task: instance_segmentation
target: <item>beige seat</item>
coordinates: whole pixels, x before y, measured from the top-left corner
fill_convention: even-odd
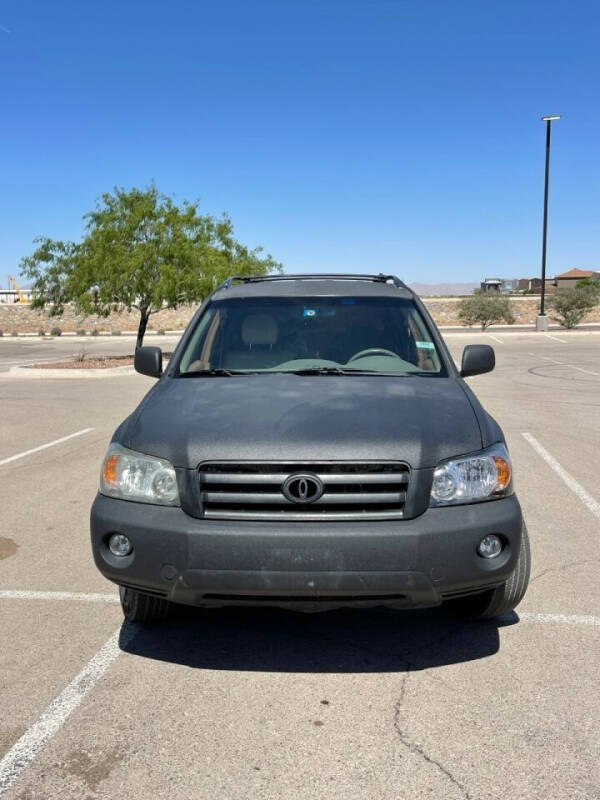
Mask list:
[[[255,314],[246,316],[243,320],[241,328],[241,337],[244,349],[239,351],[231,352],[225,356],[223,366],[230,369],[249,369],[254,368],[258,369],[271,367],[288,360],[289,355],[281,351],[277,346],[279,335],[277,320],[270,314]]]
[[[268,314],[257,314],[255,315],[249,315],[244,318],[241,332],[242,340],[250,349],[262,346],[267,346],[272,348],[278,339],[278,326],[274,317]]]

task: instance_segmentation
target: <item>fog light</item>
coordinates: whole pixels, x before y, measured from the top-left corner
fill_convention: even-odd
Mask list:
[[[502,541],[498,536],[491,534],[484,537],[480,542],[477,548],[477,551],[480,556],[484,558],[495,558],[502,552],[503,546]]]
[[[112,554],[116,556],[123,557],[129,555],[132,551],[133,547],[131,542],[127,536],[123,534],[112,534],[109,539],[108,546]]]

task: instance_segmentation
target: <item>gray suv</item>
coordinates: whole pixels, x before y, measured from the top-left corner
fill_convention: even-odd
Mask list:
[[[494,351],[487,345],[467,345],[458,371],[431,317],[417,296],[396,277],[384,275],[312,275],[230,278],[197,311],[163,372],[161,349],[143,346],[135,354],[136,371],[159,379],[137,408],[116,430],[102,466],[100,488],[91,511],[91,539],[96,566],[118,586],[126,619],[148,623],[163,618],[173,602],[197,606],[274,605],[303,610],[382,605],[397,608],[423,608],[447,603],[468,618],[488,618],[512,611],[525,594],[530,570],[528,536],[513,488],[512,467],[502,431],[462,378],[494,369]]]

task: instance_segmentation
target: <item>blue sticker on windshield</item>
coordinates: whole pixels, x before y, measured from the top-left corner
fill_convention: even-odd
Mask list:
[[[304,309],[303,312],[302,316],[305,317],[314,317],[318,314],[316,309]]]
[[[420,349],[426,349],[431,350],[435,349],[435,345],[431,342],[425,341],[417,341],[416,343],[416,347]]]

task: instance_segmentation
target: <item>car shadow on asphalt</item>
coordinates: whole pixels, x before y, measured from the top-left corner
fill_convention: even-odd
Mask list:
[[[137,656],[199,669],[275,672],[345,673],[405,672],[482,659],[494,654],[500,649],[498,628],[519,622],[515,613],[499,620],[480,622],[457,621],[440,609],[408,612],[400,612],[383,609],[333,611],[309,614],[273,609],[234,608],[207,610],[178,607],[168,622],[154,628],[125,622],[121,631],[120,644],[123,651]]]

